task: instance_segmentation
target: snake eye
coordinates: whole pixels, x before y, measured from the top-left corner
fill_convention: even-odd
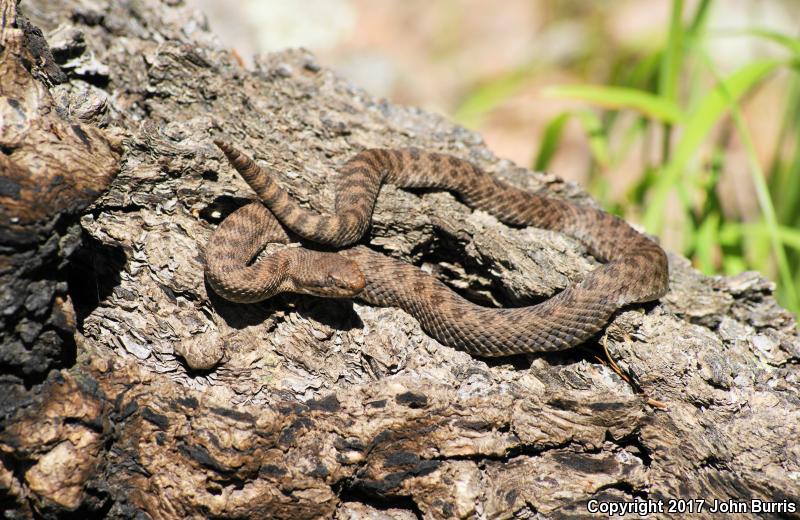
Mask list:
[[[363,288],[365,283],[363,276],[359,270],[342,269],[340,270],[330,272],[327,277],[330,287],[334,287],[341,290],[350,295],[360,292]]]
[[[329,273],[327,277],[327,285],[331,287],[341,288],[345,286],[344,281],[333,273]]]

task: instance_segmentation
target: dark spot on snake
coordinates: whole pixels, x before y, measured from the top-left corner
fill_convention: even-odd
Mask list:
[[[162,429],[166,429],[169,425],[169,419],[165,415],[157,413],[148,407],[144,407],[141,413],[142,417]]]
[[[384,168],[386,164],[387,158],[387,153],[385,149],[374,149],[370,150],[370,154],[373,160],[374,160],[373,165],[375,170],[380,170]]]
[[[395,399],[398,404],[401,404],[413,409],[423,408],[423,407],[427,406],[428,401],[427,396],[418,393],[410,392],[406,392],[398,395]]]
[[[180,405],[193,409],[197,408],[199,404],[196,398],[189,396],[191,397],[179,398],[174,401]]]
[[[157,444],[160,446],[164,446],[166,442],[166,435],[162,432],[157,432],[156,436],[155,436]]]
[[[349,164],[342,173],[343,177],[343,183],[340,188],[345,194],[349,188],[362,184],[366,178],[369,178],[372,174],[373,170],[368,166],[364,166],[352,164]]]
[[[380,164],[376,157],[377,150],[367,150],[359,154],[354,158],[367,163],[369,167],[375,170],[380,170]]]
[[[18,200],[20,199],[21,185],[14,180],[7,177],[0,177],[0,197],[6,197]]]
[[[306,403],[310,410],[320,410],[330,412],[337,412],[340,408],[340,403],[334,394],[330,395],[318,400],[314,399],[307,401]]]
[[[383,408],[386,406],[387,400],[385,399],[379,399],[381,400],[377,400],[366,403],[367,406],[374,408]]]
[[[396,150],[387,150],[387,162],[388,160],[387,168],[394,172],[397,172],[402,169],[401,151]]]
[[[89,138],[85,132],[81,129],[79,125],[71,125],[71,128],[76,136],[89,148],[91,149],[91,144]]]

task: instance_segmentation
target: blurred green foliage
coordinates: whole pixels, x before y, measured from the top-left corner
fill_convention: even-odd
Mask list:
[[[547,124],[532,166],[538,170],[547,169],[559,146],[566,123],[574,118],[586,132],[592,155],[589,189],[611,213],[638,217],[648,232],[660,235],[668,221],[683,223],[681,252],[706,274],[731,274],[753,268],[777,280],[779,301],[796,315],[800,313],[800,137],[800,39],[762,29],[712,34],[705,29],[712,0],[701,0],[691,13],[685,11],[684,0],[674,0],[665,43],[651,52],[637,55],[620,55],[603,85],[564,85],[546,89],[544,95],[583,101],[588,107],[559,114]],[[765,168],[756,154],[747,122],[738,105],[778,71],[787,69],[790,74],[779,138]],[[758,202],[759,213],[746,222],[724,213],[717,187],[734,138],[747,157],[751,185],[743,191],[753,193]],[[705,47],[709,38],[760,38],[783,48],[784,59],[753,59],[723,77]],[[537,72],[532,64],[481,86],[468,95],[455,117],[469,125]],[[642,165],[642,170],[628,192],[614,197],[610,196],[605,176],[635,151],[631,143],[651,144],[654,137],[659,140],[658,158]],[[634,125],[622,115],[636,115]]]

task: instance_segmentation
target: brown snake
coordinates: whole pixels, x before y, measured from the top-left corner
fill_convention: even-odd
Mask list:
[[[665,294],[668,288],[668,266],[666,254],[656,243],[633,229],[624,221],[602,211],[523,191],[497,180],[469,162],[451,156],[414,150],[368,149],[357,154],[339,170],[334,215],[322,215],[300,206],[267,172],[227,142],[214,141],[262,201],[246,205],[228,216],[212,235],[205,252],[207,281],[220,296],[236,302],[258,302],[281,292],[295,292],[328,297],[355,297],[377,306],[398,306],[415,317],[428,334],[441,343],[482,357],[561,350],[580,344],[601,329],[616,310],[627,304],[654,300]],[[517,226],[529,225],[567,233],[584,243],[591,254],[606,263],[587,274],[584,279],[538,305],[521,308],[502,309],[481,307],[463,299],[441,282],[413,266],[358,245],[333,253],[288,247],[252,263],[268,242],[288,243],[289,239],[279,221],[303,238],[334,246],[346,246],[357,242],[367,230],[381,184],[390,183],[402,188],[437,188],[452,191],[469,206],[486,211],[505,223]]]

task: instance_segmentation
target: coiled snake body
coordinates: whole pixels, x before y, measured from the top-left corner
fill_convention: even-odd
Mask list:
[[[469,162],[451,156],[414,150],[369,149],[357,154],[338,171],[334,214],[322,215],[302,207],[264,170],[227,142],[214,141],[262,201],[244,206],[227,217],[212,235],[205,252],[207,281],[218,295],[236,302],[257,302],[281,292],[296,292],[329,297],[354,297],[378,306],[398,306],[415,317],[428,334],[443,344],[483,357],[561,350],[581,343],[600,330],[616,310],[627,304],[654,300],[666,293],[668,286],[667,256],[659,246],[621,220],[602,211],[523,191],[497,180]],[[607,263],[587,274],[583,280],[536,306],[508,309],[484,308],[465,300],[442,283],[412,266],[359,245],[331,253],[288,247],[250,264],[267,243],[290,241],[279,221],[303,238],[334,246],[348,246],[359,240],[368,228],[379,189],[383,182],[403,188],[437,188],[452,191],[467,205],[490,213],[505,223],[520,226],[529,225],[567,233],[584,243],[592,255]]]

